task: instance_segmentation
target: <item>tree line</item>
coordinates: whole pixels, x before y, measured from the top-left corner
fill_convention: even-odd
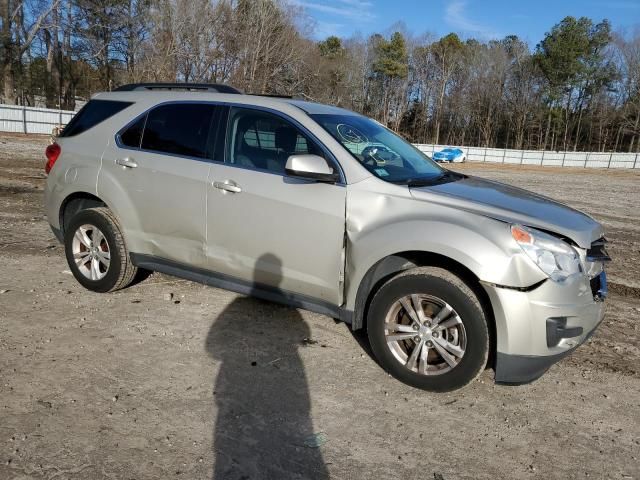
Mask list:
[[[528,149],[607,151],[640,151],[640,28],[630,32],[614,32],[608,20],[567,17],[552,27],[534,48],[513,34],[499,40],[463,39],[453,32],[439,39],[431,34],[412,35],[401,24],[384,33],[348,38],[329,37],[319,42],[312,39],[313,23],[301,7],[283,0],[0,0],[0,76],[3,103],[33,105],[40,102],[51,108],[74,109],[77,99],[127,83],[145,81],[174,81],[228,83],[250,93],[289,95],[341,106],[375,118],[414,142]]]

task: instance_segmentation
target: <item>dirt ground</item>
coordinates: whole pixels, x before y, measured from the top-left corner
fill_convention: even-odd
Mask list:
[[[612,287],[605,322],[591,340],[533,384],[516,387],[495,386],[491,369],[465,390],[448,394],[430,394],[407,387],[385,374],[364,350],[362,337],[352,335],[348,327],[321,315],[288,308],[157,274],[123,291],[101,296],[84,290],[69,274],[61,246],[52,237],[41,208],[45,138],[0,134],[0,479],[130,479],[171,478],[231,480],[263,478],[409,479],[578,478],[640,479],[640,209],[640,172],[478,165],[455,166],[460,171],[512,183],[554,197],[591,214],[605,224],[614,260],[609,268]]]

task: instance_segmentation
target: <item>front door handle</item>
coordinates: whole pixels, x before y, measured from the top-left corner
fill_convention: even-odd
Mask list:
[[[138,165],[135,161],[129,158],[119,158],[117,159],[116,160],[116,164],[120,165],[127,168],[136,168]]]
[[[213,182],[213,186],[218,189],[223,190],[223,192],[239,193],[242,191],[241,187],[237,185],[234,181],[230,180],[226,180],[223,182]]]

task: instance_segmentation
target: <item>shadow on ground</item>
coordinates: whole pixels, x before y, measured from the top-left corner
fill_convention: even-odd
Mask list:
[[[213,445],[215,454],[213,480],[306,478],[325,479],[329,476],[318,446],[322,438],[313,428],[310,409],[311,405],[306,375],[298,350],[310,335],[310,329],[296,309],[275,306],[271,303],[249,297],[238,297],[229,304],[212,324],[205,344],[209,355],[221,363],[214,387],[217,416],[215,424]],[[259,262],[281,265],[275,256],[263,256]],[[254,281],[261,284],[260,272],[255,272]]]

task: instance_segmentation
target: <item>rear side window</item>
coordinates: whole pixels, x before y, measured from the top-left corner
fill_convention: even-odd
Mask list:
[[[208,158],[209,132],[215,110],[215,105],[201,104],[170,104],[157,107],[148,113],[141,145],[142,149],[178,155],[200,158]]]
[[[123,110],[133,103],[128,102],[105,100],[99,100],[95,99],[88,102],[72,119],[63,130],[59,136],[62,137],[71,137],[82,133],[86,131],[107,119]]]

